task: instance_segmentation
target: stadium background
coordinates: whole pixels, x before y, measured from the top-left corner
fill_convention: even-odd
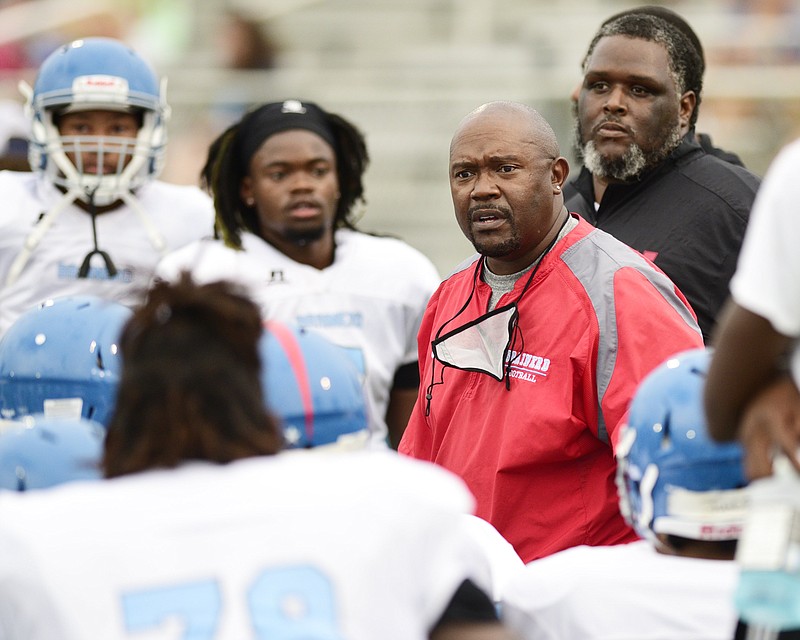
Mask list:
[[[168,98],[173,114],[164,180],[185,183],[196,182],[208,142],[249,104],[293,97],[311,100],[354,121],[365,132],[372,161],[366,176],[367,207],[359,225],[365,230],[397,235],[428,255],[443,275],[472,251],[453,221],[447,177],[447,156],[450,137],[460,118],[482,102],[500,99],[523,101],[540,110],[556,129],[564,154],[573,162],[570,94],[580,79],[580,63],[590,39],[601,22],[612,13],[648,2],[611,0],[327,0],[8,0],[0,2],[0,99],[22,104],[16,87],[20,78],[32,81],[36,64],[56,45],[78,36],[107,35],[129,41],[168,81]],[[705,50],[707,66],[698,130],[710,134],[716,145],[737,152],[749,168],[762,175],[779,148],[800,133],[800,3],[796,0],[688,0],[650,3],[670,7],[683,15],[698,33]],[[254,26],[273,49],[269,61],[243,69],[226,54],[239,37],[226,29],[233,11]]]

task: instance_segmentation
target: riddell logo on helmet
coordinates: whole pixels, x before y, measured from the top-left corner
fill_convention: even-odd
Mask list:
[[[90,92],[94,93],[98,92],[105,93],[127,93],[128,89],[128,83],[126,79],[118,76],[100,75],[91,75],[89,76],[80,76],[74,79],[72,88],[74,92]]]
[[[742,533],[743,525],[740,523],[733,523],[735,524],[715,525],[707,524],[700,527],[700,540],[715,540],[738,539]]]

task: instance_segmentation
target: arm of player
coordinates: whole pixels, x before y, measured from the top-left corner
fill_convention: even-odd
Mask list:
[[[436,628],[429,636],[430,640],[518,640],[518,636],[499,622],[462,622],[458,623],[449,623]]]
[[[741,418],[746,406],[763,386],[778,375],[780,361],[792,342],[790,338],[777,332],[766,319],[731,301],[725,307],[713,336],[714,351],[705,390],[705,402],[709,431],[714,438],[721,440],[731,440],[737,438]]]
[[[800,392],[790,376],[782,375],[762,389],[745,408],[739,427],[739,437],[745,449],[745,473],[751,480],[771,475],[773,458],[777,450],[782,451],[799,472],[800,470],[797,454],[800,443]]]

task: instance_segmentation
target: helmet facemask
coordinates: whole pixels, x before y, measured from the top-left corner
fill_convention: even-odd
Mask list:
[[[158,111],[146,108],[135,109],[141,113],[142,123],[135,138],[103,136],[64,136],[60,134],[56,122],[59,110],[57,106],[34,110],[29,158],[33,169],[42,173],[50,182],[73,194],[82,201],[101,207],[109,205],[157,177],[163,168],[167,138],[166,129],[167,106],[162,104]],[[120,110],[119,104],[85,101],[80,105],[99,110]],[[87,159],[97,167],[96,171],[83,165]],[[110,164],[108,156],[116,156]]]
[[[153,111],[143,111],[142,124],[135,138],[122,137],[74,135],[66,136],[60,134],[54,120],[54,109],[46,110],[42,125],[44,145],[34,144],[39,166],[48,180],[66,191],[78,192],[77,198],[88,204],[92,201],[95,206],[103,207],[121,199],[124,194],[132,192],[156,177],[162,168],[166,138],[164,126],[156,121],[160,119]]]

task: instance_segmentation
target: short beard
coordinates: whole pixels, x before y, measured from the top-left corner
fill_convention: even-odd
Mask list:
[[[486,257],[493,258],[502,258],[519,249],[521,245],[519,238],[516,235],[497,245],[487,246],[482,243],[477,243],[473,240],[471,240],[474,248],[477,252]]]
[[[667,134],[663,144],[659,148],[647,153],[637,144],[633,143],[622,156],[614,158],[607,158],[598,152],[593,141],[589,141],[581,146],[579,142],[582,137],[579,125],[576,118],[575,125],[575,151],[579,159],[593,176],[606,180],[628,182],[638,177],[643,171],[656,166],[666,159],[681,142],[682,136],[677,126]]]
[[[593,141],[590,141],[583,146],[582,153],[584,165],[596,178],[625,182],[639,175],[647,166],[647,158],[639,145],[632,143],[623,155],[615,158],[606,158],[597,151]]]
[[[498,244],[490,243],[486,243],[476,239],[470,228],[467,232],[467,237],[477,252],[486,257],[493,258],[501,258],[519,249],[521,245],[521,239],[516,225],[512,217],[508,217],[511,234],[507,239]]]

